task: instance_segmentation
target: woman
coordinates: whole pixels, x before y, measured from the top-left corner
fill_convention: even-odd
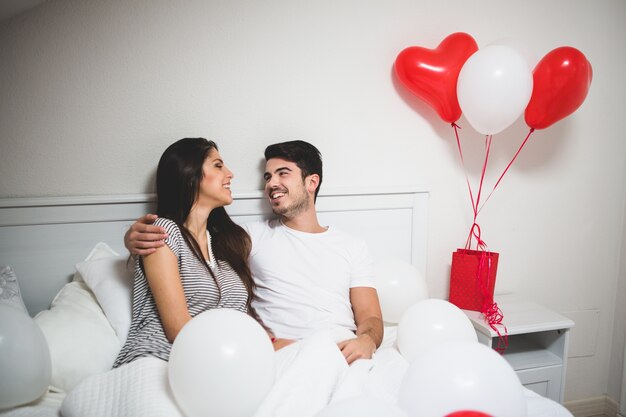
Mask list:
[[[114,364],[114,368],[144,356],[155,356],[167,362],[172,344],[182,327],[193,317],[204,311],[214,308],[233,308],[246,313],[249,309],[254,287],[247,261],[251,246],[250,238],[244,230],[230,219],[223,206],[233,203],[230,187],[233,174],[225,165],[214,142],[201,138],[184,138],[169,146],[162,155],[157,170],[157,218],[155,224],[168,230],[165,245],[137,260],[133,292],[132,322],[127,339]]]

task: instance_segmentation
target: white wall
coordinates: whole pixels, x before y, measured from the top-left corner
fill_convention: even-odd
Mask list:
[[[613,330],[613,340],[610,360],[611,364],[609,379],[609,386],[608,395],[614,399],[619,400],[621,413],[626,416],[626,370],[623,365],[626,361],[626,348],[625,344],[626,334],[626,233],[626,204],[624,210],[624,222],[622,228],[621,259],[621,264],[616,293],[616,299]]]
[[[574,330],[572,351],[581,356],[570,359],[565,400],[588,398],[610,392],[618,396],[619,388],[609,386],[609,372],[617,362],[611,352],[615,305],[625,301],[616,299],[626,184],[624,127],[626,4],[623,0],[486,1],[446,1],[392,0],[383,2],[270,0],[266,1],[148,1],[49,0],[39,7],[0,25],[0,141],[0,197],[152,192],[154,167],[167,144],[187,135],[214,138],[235,175],[235,190],[259,189],[262,149],[271,142],[300,138],[316,143],[324,155],[326,167],[324,187],[429,184],[431,191],[428,280],[434,296],[447,297],[450,252],[464,244],[471,220],[469,199],[452,132],[429,107],[408,95],[391,76],[394,59],[405,46],[417,45],[433,48],[448,34],[459,31],[470,33],[482,47],[505,36],[518,39],[539,58],[555,47],[569,45],[582,50],[594,67],[594,79],[586,101],[576,113],[546,130],[537,131],[481,215],[482,234],[492,250],[500,252],[497,292],[516,292],[556,310],[588,318],[599,310],[597,323]],[[487,180],[489,189],[527,132],[522,119],[495,138]],[[471,180],[478,178],[482,138],[461,118],[461,135]]]

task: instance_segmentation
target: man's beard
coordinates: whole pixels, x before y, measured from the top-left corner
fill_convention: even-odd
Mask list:
[[[284,217],[291,218],[295,217],[307,209],[309,205],[310,197],[306,192],[303,192],[302,195],[297,198],[288,205],[286,206],[272,206],[272,210],[276,215]],[[292,193],[288,193],[289,196]]]

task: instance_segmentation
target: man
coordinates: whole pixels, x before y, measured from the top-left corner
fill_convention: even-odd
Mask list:
[[[338,345],[349,364],[360,358],[369,359],[382,341],[383,333],[382,317],[377,294],[372,282],[372,260],[365,243],[333,228],[320,226],[315,207],[315,202],[322,180],[322,162],[320,152],[312,145],[303,141],[289,141],[268,146],[265,151],[266,167],[264,175],[266,195],[273,211],[278,217],[272,220],[245,225],[252,240],[250,266],[256,286],[256,299],[252,305],[264,325],[273,335],[274,349],[279,349],[322,328],[340,329],[354,331],[357,336],[339,341]],[[149,215],[142,218],[130,228],[125,237],[126,247],[134,254],[146,254],[162,244],[162,230],[144,223],[152,222],[154,216]]]

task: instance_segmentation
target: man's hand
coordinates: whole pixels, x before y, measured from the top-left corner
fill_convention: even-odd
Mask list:
[[[152,225],[152,223],[156,220],[157,216],[153,214],[147,214],[139,219],[129,228],[124,237],[124,243],[129,252],[133,255],[148,255],[155,252],[156,249],[164,245],[164,240],[168,237],[164,228]]]
[[[380,346],[383,336],[383,326],[381,310],[376,290],[370,287],[354,287],[350,289],[350,299],[354,315],[356,327],[356,338],[342,341],[338,345],[346,360],[350,364],[358,359],[371,359],[378,346]]]
[[[358,359],[371,359],[376,349],[376,344],[372,338],[367,334],[362,334],[355,338],[346,340],[345,340],[337,344],[342,353],[348,364],[353,364],[351,363]]]

